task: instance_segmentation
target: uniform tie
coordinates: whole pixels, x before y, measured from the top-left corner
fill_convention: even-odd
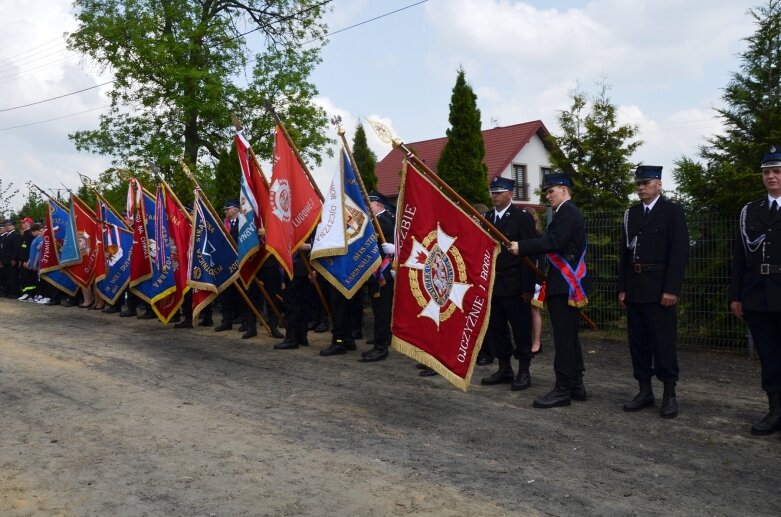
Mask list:
[[[644,215],[645,217],[649,217],[648,216],[650,212],[650,208],[646,206],[645,208]]]
[[[770,214],[771,218],[774,218],[778,213],[778,204],[777,200],[773,200],[772,205],[771,203]]]

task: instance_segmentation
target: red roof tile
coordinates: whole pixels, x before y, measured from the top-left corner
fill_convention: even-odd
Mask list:
[[[530,140],[533,135],[538,134],[547,147],[544,136],[548,134],[548,130],[540,120],[510,126],[494,128],[482,131],[486,151],[484,162],[487,167],[487,178],[489,183],[494,176],[500,173],[509,165],[511,161]],[[387,196],[393,197],[398,195],[403,154],[400,149],[394,149],[378,163],[375,171],[378,179],[378,190]],[[437,163],[448,137],[444,137],[435,139],[406,143],[428,167],[437,173]]]

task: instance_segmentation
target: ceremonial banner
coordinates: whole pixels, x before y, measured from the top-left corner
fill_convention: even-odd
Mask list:
[[[316,230],[311,253],[312,266],[331,284],[345,296],[350,299],[379,266],[381,261],[376,234],[360,186],[346,150],[342,149],[339,169],[333,178],[323,206],[323,216]]]
[[[165,296],[155,298],[152,308],[163,323],[168,323],[181,306],[184,300],[184,296],[190,288],[187,284],[187,256],[191,236],[192,224],[186,211],[175,194],[164,181],[158,191],[158,201],[155,214],[161,214],[165,217],[156,217],[156,227],[165,224],[167,229],[165,233],[167,237],[167,250],[162,250],[156,255],[159,257],[166,256],[166,262],[172,264],[175,289]],[[162,232],[162,228],[157,228],[156,233]],[[158,250],[160,246],[158,241]]]
[[[290,278],[293,276],[292,254],[306,239],[317,224],[322,208],[322,203],[311,184],[294,151],[286,140],[282,129],[278,124],[276,132],[274,159],[268,204],[265,211],[263,219],[266,224],[266,249],[277,257]]]
[[[71,296],[75,296],[78,287],[74,281],[60,269],[59,252],[65,238],[66,228],[70,223],[69,212],[54,200],[49,199],[47,217],[41,249],[40,270],[40,277],[61,291]]]
[[[145,191],[138,180],[133,177],[128,184],[127,209],[127,215],[132,218],[132,228],[134,235],[134,240],[131,253],[131,265],[130,286],[132,287],[152,277],[152,262],[148,240],[148,216],[145,209],[150,205],[146,200],[152,199],[151,194]],[[154,201],[150,204],[154,208]],[[154,211],[150,217],[154,218]]]
[[[99,258],[99,264],[96,271],[95,284],[97,294],[110,304],[114,305],[123,293],[130,281],[131,251],[133,244],[133,234],[123,217],[116,212],[102,196],[98,195],[98,206],[102,229],[101,236],[104,253],[103,261]],[[100,261],[103,265],[103,273],[100,272]]]
[[[70,215],[76,230],[76,239],[78,252],[81,257],[79,261],[63,267],[64,271],[82,288],[88,288],[94,279],[95,269],[99,254],[102,254],[102,245],[98,245],[98,237],[100,230],[95,214],[78,196],[72,195]]]
[[[488,324],[495,263],[499,250],[498,244],[471,217],[465,213],[410,163],[405,162],[398,208],[395,246],[399,266],[395,283],[392,320],[392,347],[435,370],[446,379],[464,391],[468,388],[477,356]]]
[[[221,292],[237,279],[239,272],[239,264],[237,251],[234,244],[226,232],[222,223],[203,197],[201,190],[197,188],[193,205],[193,230],[191,236],[187,284],[196,290],[193,294],[193,321],[197,321],[200,311]]]
[[[151,262],[151,274],[146,280],[136,281],[131,280],[131,291],[148,303],[160,320],[165,324],[172,315],[161,313],[157,303],[177,291],[174,276],[174,267],[168,234],[168,221],[162,187],[158,187],[156,197],[153,198],[145,192],[142,198],[143,213],[146,221],[145,228],[147,246]]]
[[[238,215],[239,225],[237,246],[240,265],[240,279],[246,290],[249,288],[266,255],[260,235],[266,233],[261,216],[261,208],[268,204],[269,190],[261,172],[251,152],[250,145],[239,131],[235,136],[235,140],[242,173],[241,178],[240,206]]]
[[[70,265],[77,264],[81,261],[82,257],[79,251],[79,247],[76,224],[76,218],[72,204],[67,212],[67,219],[63,222],[62,239],[62,244],[59,250],[59,266],[64,267]]]

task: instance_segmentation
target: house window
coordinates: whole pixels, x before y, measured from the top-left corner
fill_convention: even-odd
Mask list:
[[[541,186],[544,179],[545,175],[551,174],[553,170],[552,169],[551,167],[540,167],[540,186]]]
[[[512,167],[512,177],[515,182],[513,197],[516,200],[525,201],[529,201],[529,188],[527,174],[527,170],[525,165],[513,164]]]

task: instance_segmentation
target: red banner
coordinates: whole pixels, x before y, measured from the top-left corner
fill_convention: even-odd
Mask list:
[[[187,270],[189,249],[192,227],[192,223],[189,216],[176,195],[164,181],[162,186],[164,194],[167,223],[166,231],[168,237],[176,290],[163,298],[154,302],[154,310],[163,323],[167,323],[176,314],[183,302],[184,296],[190,288],[187,284]]]
[[[240,266],[239,278],[247,290],[268,254],[265,247],[265,225],[263,219],[268,210],[267,206],[269,202],[269,187],[248,143],[241,135],[237,134],[235,138],[239,160],[241,165],[244,181],[250,191],[248,195],[249,199],[240,199],[241,210],[245,208],[245,202],[253,209],[255,225],[260,236],[260,246],[257,252],[244,259]]]
[[[127,213],[133,218],[132,227],[134,235],[133,246],[131,252],[131,264],[130,285],[134,286],[152,277],[152,260],[148,246],[147,221],[144,199],[144,195],[151,197],[151,194],[145,192],[138,179],[131,179],[128,188],[128,200]]]
[[[392,324],[392,347],[435,370],[449,381],[464,391],[468,388],[475,363],[488,323],[496,257],[499,251],[498,244],[468,215],[449,199],[428,179],[410,164],[405,162],[397,213],[396,246],[398,266],[394,292]]]
[[[287,141],[281,127],[277,125],[272,176],[269,195],[269,202],[262,217],[266,225],[266,247],[268,252],[277,256],[281,265],[292,279],[293,273],[292,254],[306,239],[317,225],[322,209],[322,203],[310,182],[293,149]]]
[[[86,288],[93,282],[98,257],[103,255],[102,242],[99,238],[100,227],[96,220],[95,213],[77,196],[72,196],[72,201],[75,217],[78,245],[82,258],[79,263],[62,268],[81,288]]]

